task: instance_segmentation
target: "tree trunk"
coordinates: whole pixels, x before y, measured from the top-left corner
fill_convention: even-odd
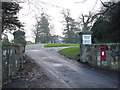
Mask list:
[[[2,21],[0,21],[0,40],[2,40]]]
[[[0,34],[0,42],[2,40],[1,35],[1,31]]]

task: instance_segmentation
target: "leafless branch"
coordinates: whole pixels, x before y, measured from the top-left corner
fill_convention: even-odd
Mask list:
[[[84,15],[82,13],[82,22],[85,23]]]
[[[94,5],[92,9],[90,11],[94,10],[95,6],[96,7],[98,0],[96,0]]]
[[[77,3],[83,3],[87,1],[88,0],[84,0],[80,2],[74,2]]]

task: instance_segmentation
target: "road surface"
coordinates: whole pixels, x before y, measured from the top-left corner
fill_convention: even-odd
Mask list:
[[[92,69],[86,65],[80,63],[74,60],[71,60],[63,56],[58,54],[57,51],[61,50],[62,49],[67,47],[58,47],[44,48],[43,45],[37,44],[39,45],[28,45],[26,46],[26,50],[25,54],[34,60],[37,65],[42,67],[43,68],[43,72],[52,80],[51,87],[52,88],[117,88],[118,86],[117,73],[114,75],[111,74],[106,72],[102,72],[99,70],[95,70],[93,67]]]

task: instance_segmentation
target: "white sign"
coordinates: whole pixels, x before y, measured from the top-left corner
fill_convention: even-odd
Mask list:
[[[102,56],[104,56],[104,52],[102,52]]]
[[[92,44],[91,39],[91,35],[82,35],[82,38],[83,44]]]

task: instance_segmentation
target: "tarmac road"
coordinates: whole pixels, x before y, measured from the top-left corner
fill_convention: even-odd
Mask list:
[[[51,87],[52,88],[116,88],[118,87],[118,83],[117,76],[118,78],[117,71],[114,75],[110,73],[106,72],[102,72],[98,70],[92,69],[86,65],[80,63],[74,60],[71,60],[63,56],[58,54],[57,51],[58,51],[64,48],[68,48],[66,47],[58,47],[44,48],[43,45],[39,44],[37,45],[28,45],[26,46],[26,50],[25,54],[34,60],[37,65],[42,67],[43,68],[43,72],[52,80]]]

